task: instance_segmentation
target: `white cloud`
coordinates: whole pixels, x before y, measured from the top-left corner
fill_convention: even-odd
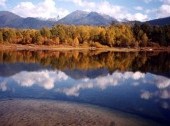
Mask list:
[[[145,77],[145,74],[138,71],[139,72],[136,72],[132,74],[132,78],[135,80],[138,80]]]
[[[95,11],[96,11],[103,14],[109,15],[119,20],[121,20],[127,17],[124,16],[128,13],[127,12],[126,9],[122,6],[117,5],[113,5],[106,1],[99,3],[94,10]]]
[[[161,6],[157,11],[157,17],[160,18],[166,17],[170,16],[170,4],[165,4],[161,5]]]
[[[160,2],[160,6],[158,8],[154,8],[146,9],[145,12],[146,14],[152,16],[152,18],[160,18],[169,17],[170,15],[170,8],[169,10],[170,6],[170,0],[157,0],[157,2]]]
[[[162,76],[155,76],[155,77],[154,81],[159,89],[164,89],[170,86],[170,79],[167,78]]]
[[[0,6],[5,6],[6,2],[6,0],[0,0]]]
[[[143,99],[148,100],[151,98],[162,99],[170,99],[170,79],[163,76],[155,75],[151,74],[147,74],[149,75],[145,75],[149,77],[145,78],[145,82],[146,80],[147,84],[151,84],[155,86],[157,89],[158,90],[150,91],[142,91],[141,96],[139,96]]]
[[[136,71],[138,72],[126,72],[122,73],[117,71],[118,72],[114,72],[112,75],[108,75],[104,77],[100,77],[93,79],[83,79],[81,82],[77,83],[76,83],[70,87],[62,88],[56,90],[59,92],[61,92],[69,96],[79,96],[80,91],[84,89],[89,89],[98,88],[102,90],[104,90],[110,86],[118,86],[126,83],[127,82],[131,84],[133,86],[139,86],[142,82],[146,81],[148,85],[149,84],[154,84],[152,85],[158,88],[156,91],[152,92],[146,91],[142,91],[141,98],[147,100],[153,97],[156,97],[162,99],[169,99],[170,97],[170,89],[169,91],[170,83],[170,79],[165,77],[151,74],[146,74]]]
[[[156,13],[156,18],[162,18],[170,16],[170,0],[159,0],[163,3],[162,4],[158,9],[156,9],[154,13]]]
[[[138,11],[142,11],[143,9],[144,8],[140,6],[137,6],[133,8]]]
[[[146,100],[150,100],[150,99],[154,100],[156,99],[158,104],[160,104],[162,108],[167,109],[169,109],[169,104],[165,102],[161,102],[170,99],[170,79],[166,77],[152,74],[148,73],[142,73],[138,71],[136,72],[123,72],[115,71],[112,75],[108,74],[107,76],[101,76],[93,79],[85,78],[78,80],[74,80],[72,79],[63,72],[61,71],[43,70],[41,71],[29,72],[25,71],[21,72],[9,77],[0,77],[0,90],[3,91],[11,90],[11,85],[15,84],[22,87],[27,87],[38,86],[47,90],[51,90],[65,94],[65,95],[78,97],[82,90],[91,89],[100,89],[101,91],[107,89],[111,87],[122,86],[130,86],[130,88],[135,87],[138,91],[140,90],[139,94],[139,98]],[[146,90],[145,86],[147,87],[152,87],[149,89],[155,89],[153,90]],[[62,86],[57,86],[61,84],[62,82]],[[144,84],[144,86],[141,85]],[[146,83],[143,82],[145,81]]]
[[[152,94],[148,91],[144,91],[141,95],[140,97],[143,99],[147,100],[151,98],[152,96]]]
[[[149,17],[145,14],[140,13],[136,13],[134,14],[128,14],[126,15],[126,19],[130,20],[131,21],[137,20],[138,21],[146,21],[148,18]]]
[[[156,98],[158,100],[159,98],[159,101],[164,100],[169,100],[170,98],[170,90],[167,88],[163,90],[161,89],[154,91],[145,91],[147,90],[142,91],[141,96],[140,94],[141,99],[143,99],[148,100],[152,98]]]
[[[5,81],[1,81],[3,82],[0,82],[0,90],[5,91],[7,90],[7,83]]]
[[[0,83],[0,90],[5,91],[11,88],[7,86],[10,86],[7,84],[13,83],[17,84],[19,86],[26,87],[30,87],[34,85],[36,85],[43,88],[47,90],[54,89],[55,91],[63,93],[69,96],[79,96],[81,90],[99,88],[97,89],[103,90],[107,89],[107,88],[126,84],[129,84],[125,86],[135,86],[136,88],[141,84],[151,84],[156,90],[152,91],[148,91],[141,89],[140,99],[141,98],[147,100],[151,98],[168,99],[170,99],[170,79],[165,77],[152,74],[148,73],[147,74],[139,72],[140,71],[134,72],[124,72],[124,73],[117,71],[112,74],[112,75],[108,74],[107,76],[101,76],[93,79],[85,78],[81,79],[83,80],[74,80],[70,81],[70,78],[64,73],[60,71],[56,71],[42,70],[44,71],[28,72],[21,72],[14,75],[10,77],[4,78],[0,78],[1,82]],[[58,87],[54,85],[61,83],[62,81],[62,87]],[[69,81],[71,82],[67,85]],[[143,82],[145,81],[146,83]]]
[[[161,98],[164,99],[170,99],[170,90],[161,90],[160,95]]]
[[[18,83],[20,85],[26,87],[30,87],[34,85],[35,84],[37,84],[45,88],[46,89],[52,89],[54,86],[54,79],[48,76],[50,75],[46,72],[42,71],[43,72],[22,72],[12,77],[12,79]]]
[[[83,7],[87,7],[90,8],[88,7],[93,8],[97,5],[95,4],[97,3],[88,1],[82,0],[64,0],[67,1],[72,2],[77,5]]]
[[[66,16],[69,12],[68,10],[60,8],[57,8],[54,0],[44,0],[43,2],[39,2],[39,3],[35,5],[31,2],[22,2],[18,4],[18,5],[13,8],[12,12],[13,12],[23,17],[32,17],[49,18],[55,18],[59,16],[60,18]]]
[[[30,72],[24,71],[16,74],[10,77],[6,78],[0,78],[1,82],[0,83],[0,90],[5,91],[9,90],[8,89],[8,87],[11,82],[23,87],[32,87],[34,85],[38,85],[38,86],[43,88],[47,90],[53,89],[56,83],[60,82],[61,81],[67,80],[68,78],[68,76],[64,73],[60,71],[54,71],[42,70],[44,71]]]
[[[104,90],[110,86],[117,86],[122,84],[126,81],[130,79],[132,79],[135,84],[136,80],[137,80],[141,79],[145,77],[145,74],[138,72],[127,72],[123,73],[119,72],[115,72],[111,75],[108,75],[104,77],[99,77],[92,80],[88,79],[85,80],[87,81],[81,80],[83,81],[77,84],[74,84],[72,87],[60,89],[57,89],[58,92],[62,92],[69,96],[79,96],[80,91],[84,89],[87,89],[98,88],[102,90]],[[132,85],[134,85],[133,82]]]
[[[103,14],[109,15],[114,18],[120,21],[124,19],[133,20],[135,20],[144,21],[148,19],[148,16],[144,14],[140,13],[131,14],[126,7],[118,5],[114,5],[107,1],[97,2],[91,2],[84,0],[66,0],[64,1],[69,1],[73,3],[78,6],[81,6],[83,10],[89,11],[93,11]],[[137,7],[137,9],[142,9],[142,7]]]
[[[50,71],[44,70],[46,71],[32,72],[23,72],[13,75],[15,76],[10,77],[10,79],[11,79],[19,85],[25,87],[30,87],[34,85],[37,85],[44,88],[48,90],[54,88],[55,82],[62,81],[60,80],[65,80],[69,77],[62,72]]]

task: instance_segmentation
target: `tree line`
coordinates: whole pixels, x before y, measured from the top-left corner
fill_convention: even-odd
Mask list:
[[[116,24],[118,25],[102,26],[85,26],[63,25],[56,25],[51,28],[47,28],[45,27],[38,30],[32,29],[21,29],[5,28],[1,28],[0,31],[0,43],[28,44],[47,45],[68,45],[76,47],[78,46],[91,47],[146,47],[150,47],[157,46],[155,47],[164,46],[169,46],[170,44],[170,25],[162,26],[152,26],[148,24],[136,24],[132,25],[122,24]]]

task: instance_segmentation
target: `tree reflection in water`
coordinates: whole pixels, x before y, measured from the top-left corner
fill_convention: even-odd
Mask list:
[[[124,71],[135,71],[150,72],[154,73],[170,75],[169,70],[170,72],[170,53],[166,52],[159,53],[159,52],[154,53],[152,52],[128,52],[130,53],[122,52],[108,52],[86,51],[82,52],[74,51],[67,51],[63,52],[59,51],[4,51],[6,52],[1,51],[0,54],[0,62],[3,63],[35,63],[55,69],[61,70],[61,71],[70,69],[73,70],[77,69],[79,70],[83,70],[98,69],[103,68],[107,69],[110,73],[114,72],[115,70]]]

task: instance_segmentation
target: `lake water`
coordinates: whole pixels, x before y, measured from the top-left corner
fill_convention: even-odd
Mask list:
[[[8,99],[38,99],[59,101],[63,101],[100,106],[110,111],[114,110],[138,116],[142,118],[151,120],[165,126],[170,125],[170,53],[166,52],[155,53],[151,52],[133,52],[129,53],[117,52],[98,52],[94,51],[88,52],[68,51],[64,52],[54,51],[0,51],[0,101]]]

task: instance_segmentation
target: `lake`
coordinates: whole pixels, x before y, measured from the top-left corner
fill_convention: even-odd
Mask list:
[[[56,111],[54,108],[61,108],[55,113],[53,112],[53,117],[49,114],[49,118],[53,119],[59,115],[54,115],[58,112],[62,115],[65,111],[65,115],[66,119],[78,113],[67,114],[76,107],[80,113],[83,109],[83,113],[87,114],[91,112],[91,122],[81,124],[88,125],[99,125],[99,120],[107,117],[110,119],[116,121],[108,123],[108,126],[131,125],[140,125],[135,119],[139,118],[141,125],[156,125],[166,126],[170,125],[170,53],[166,52],[119,52],[82,51],[5,51],[0,51],[0,106],[1,104],[0,113],[0,122],[4,125],[17,125],[25,119],[20,120],[21,116],[30,115],[31,121],[35,110],[40,109],[44,110],[40,115],[48,113],[46,109],[50,106],[50,111]],[[82,120],[86,117],[83,114],[79,124],[77,122],[63,124],[64,122],[59,125],[80,125]],[[68,106],[69,111],[64,110],[61,106]],[[57,125],[57,123],[53,124],[51,123],[42,123],[45,125]],[[93,120],[93,117],[96,113],[98,109],[100,111]],[[100,117],[103,110],[105,117]],[[37,123],[27,123],[34,126]],[[45,116],[40,118],[44,120]],[[118,116],[113,115],[115,112]],[[81,113],[77,115],[81,117]],[[38,107],[47,106],[43,108]],[[39,106],[35,106],[36,103]],[[131,124],[135,122],[137,124]],[[24,114],[27,109],[28,111]],[[101,125],[104,121],[100,123]]]

